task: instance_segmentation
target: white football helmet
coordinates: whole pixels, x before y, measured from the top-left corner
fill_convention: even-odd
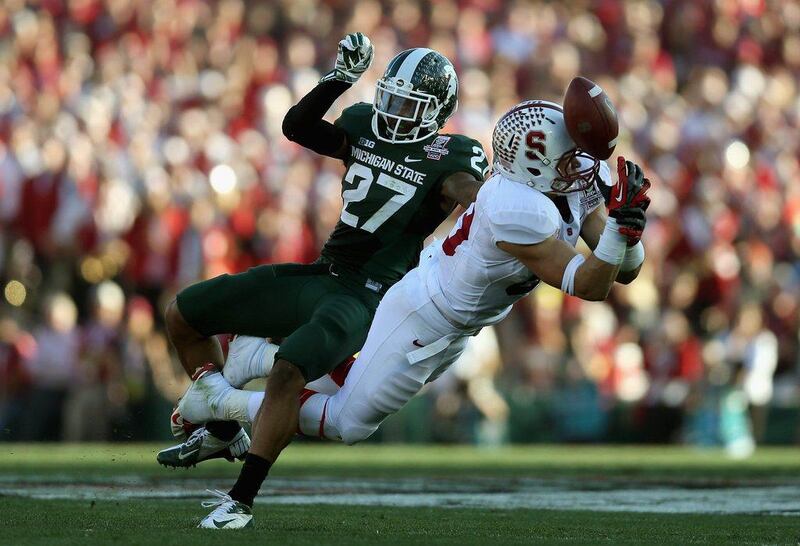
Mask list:
[[[500,118],[494,129],[492,143],[494,155],[494,170],[500,172],[509,179],[523,183],[545,193],[565,194],[590,188],[594,183],[600,164],[598,160],[579,149],[568,133],[561,106],[552,102],[539,100],[521,102]]]

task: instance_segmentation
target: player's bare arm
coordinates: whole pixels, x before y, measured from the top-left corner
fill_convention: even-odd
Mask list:
[[[337,98],[350,88],[370,65],[373,58],[373,46],[367,37],[361,33],[354,33],[347,36],[339,42],[335,68],[320,80],[317,86],[288,111],[283,122],[282,129],[284,134],[288,139],[322,155],[345,160],[348,153],[348,141],[346,131],[322,119]]]
[[[507,252],[518,259],[540,279],[544,282],[557,288],[561,288],[567,267],[579,253],[566,242],[551,237],[540,243],[532,245],[521,245],[504,242],[498,242],[498,247]],[[591,253],[574,274],[574,290],[573,295],[589,301],[601,301],[606,299],[618,272],[619,264],[614,264],[603,261]]]
[[[442,208],[447,211],[451,211],[456,203],[466,208],[476,200],[478,192],[484,181],[467,172],[457,172],[446,178],[443,183],[441,192],[443,199]]]
[[[587,257],[582,256],[571,246],[553,236],[540,243],[532,245],[521,245],[498,241],[498,247],[517,258],[543,281],[568,293],[590,301],[597,301],[605,299],[614,283],[628,247],[639,244],[644,226],[643,218],[649,199],[646,195],[650,185],[639,166],[620,157],[618,163],[619,180],[613,188],[609,205],[610,214],[605,220],[603,229],[592,254]]]

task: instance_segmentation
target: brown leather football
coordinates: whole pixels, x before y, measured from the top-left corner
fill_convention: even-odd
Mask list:
[[[604,160],[609,158],[613,152],[616,145],[619,129],[617,113],[609,98],[599,85],[584,77],[576,77],[569,84],[563,102],[564,116],[568,132],[575,143],[582,149],[598,159]]]

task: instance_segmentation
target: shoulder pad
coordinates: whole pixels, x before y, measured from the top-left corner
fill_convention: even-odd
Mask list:
[[[468,172],[480,180],[484,179],[489,169],[488,160],[482,146],[478,141],[460,134],[439,134],[430,143],[423,148],[427,153],[427,159],[447,161],[449,169],[453,172]]]
[[[560,217],[556,206],[543,194],[534,189],[513,181],[497,179],[492,194],[485,205],[489,226],[495,242],[502,241],[515,244],[537,244],[556,234],[560,226]]]

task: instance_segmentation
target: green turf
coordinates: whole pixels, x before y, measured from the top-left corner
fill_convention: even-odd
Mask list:
[[[0,544],[124,544],[193,545],[235,543],[332,545],[339,544],[528,544],[532,543],[679,544],[797,544],[800,537],[800,517],[760,515],[695,515],[546,510],[497,510],[461,508],[420,508],[280,505],[256,504],[256,530],[220,532],[193,529],[208,509],[201,508],[197,499],[104,501],[35,500],[0,496]],[[434,476],[451,477],[606,477],[636,481],[679,480],[700,486],[708,480],[738,481],[755,480],[778,484],[797,482],[800,460],[795,449],[763,449],[746,461],[732,461],[718,451],[702,451],[673,447],[635,447],[537,446],[490,450],[461,447],[398,446],[345,446],[308,444],[291,446],[273,472],[283,476],[373,477]],[[25,445],[1,444],[0,449],[0,480],[7,485],[34,481],[103,483],[114,477],[171,478],[234,477],[239,466],[219,461],[187,471],[171,471],[158,467],[154,460],[158,445]]]
[[[641,478],[741,479],[745,478],[774,479],[797,478],[800,474],[800,459],[796,448],[761,448],[748,460],[729,459],[721,450],[703,450],[670,446],[645,447],[591,446],[533,446],[492,449],[479,449],[467,446],[367,445],[349,447],[335,444],[307,443],[289,446],[273,469],[273,475],[288,476],[326,475],[371,477],[378,476],[456,476],[460,475],[553,477],[558,476],[631,476]],[[0,444],[0,475],[62,475],[100,478],[130,474],[156,477],[172,475],[155,463],[156,452],[166,446],[147,444],[54,445],[30,444]],[[239,466],[222,461],[209,461],[188,472],[195,476],[235,476]]]
[[[255,507],[256,529],[223,532],[193,529],[203,511],[194,503],[174,501],[80,502],[56,501],[11,501],[0,498],[3,522],[2,543],[17,545],[55,543],[67,545],[116,544],[200,545],[225,543],[248,544],[344,545],[349,544],[489,544],[494,545],[544,543],[667,544],[794,544],[800,534],[800,523],[797,518],[754,516],[700,516],[515,510],[487,511],[468,509],[394,508],[310,506]]]

